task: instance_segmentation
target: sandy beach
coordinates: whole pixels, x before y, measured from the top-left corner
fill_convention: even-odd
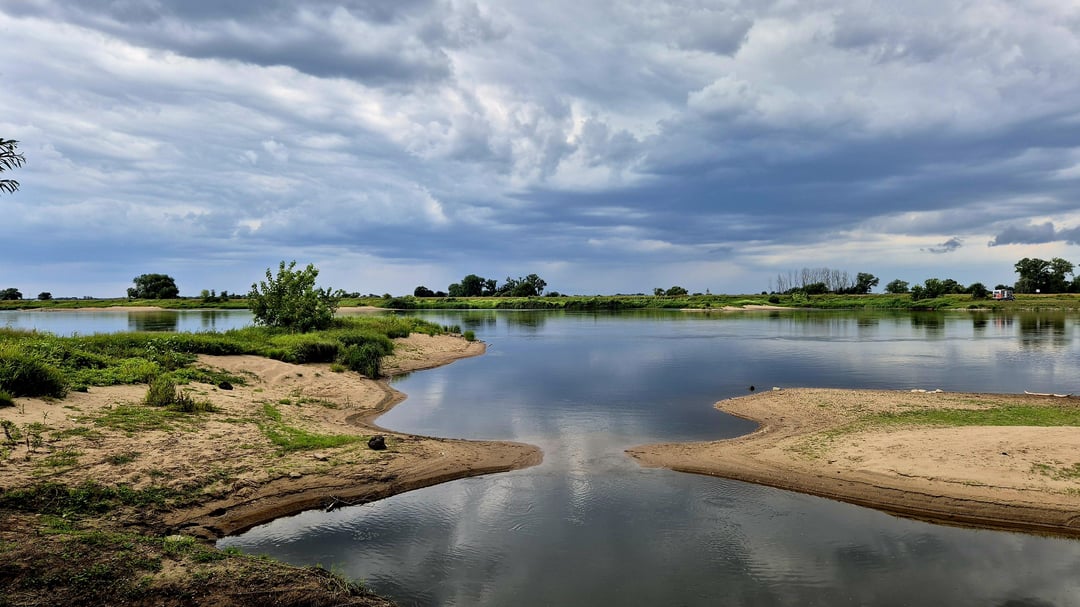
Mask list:
[[[877,509],[897,515],[949,524],[1080,537],[1080,427],[990,426],[968,425],[958,427],[881,423],[881,415],[930,410],[988,410],[1005,405],[1077,408],[1080,399],[1049,396],[808,389],[785,389],[717,402],[718,409],[762,424],[754,433],[734,439],[710,442],[648,445],[627,450],[641,465],[723,477],[816,495]]]

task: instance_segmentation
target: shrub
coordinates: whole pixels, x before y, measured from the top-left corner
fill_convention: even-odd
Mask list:
[[[328,328],[332,323],[342,292],[332,292],[328,289],[314,287],[319,272],[311,263],[302,270],[295,270],[296,262],[292,261],[288,266],[281,260],[276,278],[267,268],[265,280],[253,285],[248,295],[248,304],[254,315],[255,322],[260,325],[285,328],[291,331],[304,332]]]
[[[471,330],[466,330],[463,335],[466,340],[470,342],[475,341],[476,337],[475,336],[475,332]]]
[[[373,343],[348,345],[342,351],[338,362],[352,370],[371,378],[377,378],[381,376],[381,359],[383,355],[382,349]]]
[[[177,387],[173,379],[168,375],[163,374],[156,377],[151,381],[146,395],[143,402],[149,406],[160,407],[164,407],[174,403],[177,395]]]
[[[156,376],[151,382],[144,400],[144,404],[154,407],[167,407],[185,413],[192,413],[210,411],[214,409],[208,401],[197,401],[187,393],[179,390],[173,378],[166,374]]]
[[[12,395],[4,390],[0,390],[0,408],[5,407],[11,407],[15,406],[14,400]]]
[[[19,348],[9,346],[0,348],[0,389],[14,396],[41,396],[62,397],[68,392],[62,373],[56,368],[44,362],[41,358]]]

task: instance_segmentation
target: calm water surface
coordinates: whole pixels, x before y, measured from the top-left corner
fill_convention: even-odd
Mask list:
[[[512,312],[426,314],[433,320],[475,330],[490,346],[485,356],[413,375],[396,383],[410,398],[379,420],[382,425],[407,432],[529,442],[545,449],[544,464],[528,470],[455,482],[332,513],[312,512],[276,521],[220,543],[294,562],[333,567],[408,605],[1080,605],[1080,542],[928,525],[822,499],[737,482],[640,468],[623,454],[624,448],[645,442],[737,436],[754,425],[712,410],[714,400],[774,386],[860,387],[864,388],[1080,392],[1078,318],[1056,314],[1028,315],[795,313],[714,315],[659,313],[606,315]]]
[[[610,315],[514,312],[425,313],[426,318],[474,330],[489,346],[487,355],[410,376],[396,383],[410,398],[378,421],[395,430],[433,435],[516,440],[541,445],[545,463],[527,470],[454,482],[331,513],[315,511],[279,520],[219,543],[297,563],[330,566],[408,605],[1080,605],[1080,541],[934,526],[822,499],[732,481],[640,468],[623,454],[625,447],[648,442],[737,436],[754,425],[712,410],[714,400],[774,386],[801,386],[1013,392],[1080,392],[1080,316],[1046,313],[1017,315],[809,313],[801,312],[694,315],[664,312]],[[212,319],[176,318],[176,329],[193,330],[247,320],[240,315]],[[85,326],[55,332],[94,333]]]

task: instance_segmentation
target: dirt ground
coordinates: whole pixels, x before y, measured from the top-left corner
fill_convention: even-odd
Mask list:
[[[9,446],[0,459],[0,494],[48,482],[75,487],[86,481],[142,489],[158,486],[188,497],[180,507],[110,514],[110,519],[83,523],[98,532],[133,533],[159,538],[176,534],[208,541],[302,510],[355,504],[454,479],[526,467],[540,462],[542,455],[538,448],[523,444],[430,438],[390,432],[372,424],[375,417],[406,397],[383,380],[373,381],[352,372],[336,373],[326,364],[295,365],[253,356],[199,357],[198,366],[226,371],[245,379],[228,389],[198,382],[180,387],[197,400],[211,402],[214,411],[144,419],[131,413],[150,409],[140,404],[147,386],[91,387],[87,393],[76,392],[61,400],[17,398],[15,407],[0,409],[0,418],[24,429],[38,423],[40,441]],[[395,354],[384,361],[384,373],[398,374],[436,366],[485,352],[483,344],[458,337],[414,335],[396,341]],[[50,553],[35,549],[23,534],[47,537],[31,514],[2,513],[0,524],[0,562],[40,563]],[[287,451],[272,444],[266,428],[326,435],[354,435],[360,440],[338,447]],[[0,583],[22,587],[27,570],[0,567]],[[384,435],[386,450],[369,449],[369,436]],[[224,590],[200,602],[183,604],[224,604]],[[249,604],[276,604],[265,595]],[[281,576],[296,576],[294,569],[282,565]],[[144,420],[131,427],[117,420]],[[129,604],[159,604],[151,600]],[[317,574],[312,584],[323,583]]]
[[[948,427],[892,425],[856,422],[874,414],[933,409],[986,409],[1005,403],[1053,407],[1079,407],[1080,399],[1048,396],[806,389],[786,389],[718,402],[717,409],[761,423],[757,431],[739,438],[715,442],[647,445],[627,451],[643,465],[725,477],[837,499],[909,517],[951,524],[1075,536],[1080,536],[1080,427],[977,426]]]

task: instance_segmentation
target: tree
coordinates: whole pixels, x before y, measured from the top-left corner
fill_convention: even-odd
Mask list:
[[[0,172],[20,167],[25,163],[25,159],[23,155],[17,152],[18,141],[0,138]],[[13,193],[19,189],[19,182],[9,179],[0,179],[0,192]]]
[[[304,332],[329,328],[343,292],[339,290],[335,292],[314,286],[319,270],[309,263],[303,270],[295,270],[296,260],[287,265],[281,260],[276,277],[267,268],[265,280],[253,285],[248,295],[248,304],[253,313],[256,324],[285,328],[293,331]]]
[[[1075,265],[1063,258],[1054,258],[1049,261],[1037,258],[1023,258],[1014,265],[1015,271],[1019,274],[1019,278],[1014,286],[1015,291],[1021,293],[1056,293],[1067,292],[1070,288],[1070,281],[1067,276],[1074,274]]]
[[[986,286],[980,282],[975,282],[970,285],[967,290],[971,295],[973,299],[984,299],[988,297],[990,293]]]
[[[421,285],[414,289],[414,297],[434,297],[436,293],[426,287]]]
[[[16,288],[7,288],[0,291],[0,300],[21,300],[23,296],[20,291]]]
[[[1047,292],[1056,293],[1061,293],[1069,291],[1070,283],[1066,275],[1072,275],[1075,267],[1071,262],[1061,258],[1052,258],[1050,262],[1050,279],[1047,287]]]
[[[173,277],[163,274],[143,274],[133,279],[135,287],[127,289],[127,297],[135,299],[171,299],[179,297],[179,290]]]
[[[653,289],[653,295],[658,297],[664,295],[665,291],[666,290],[661,287],[657,287]]]
[[[885,292],[891,294],[901,294],[909,292],[909,282],[898,279],[894,279],[885,286]]]
[[[855,284],[850,291],[855,294],[862,294],[869,293],[873,288],[879,284],[879,279],[872,274],[860,272],[856,277]]]
[[[52,300],[53,298],[52,294],[49,292],[41,292],[40,294],[39,292],[37,299],[41,301],[45,301]]]
[[[460,284],[463,290],[464,297],[478,297],[483,295],[485,279],[475,274],[469,274],[463,278]]]
[[[664,293],[664,295],[669,296],[685,296],[689,294],[688,290],[680,286],[675,285],[668,289]]]

